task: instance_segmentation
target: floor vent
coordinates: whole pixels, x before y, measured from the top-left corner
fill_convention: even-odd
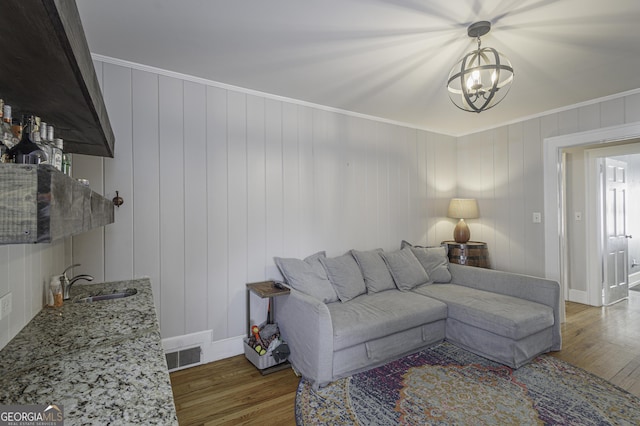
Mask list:
[[[197,364],[201,364],[201,355],[202,351],[200,346],[196,347],[182,350],[176,352],[166,353],[166,359],[169,371],[177,370],[183,368]]]

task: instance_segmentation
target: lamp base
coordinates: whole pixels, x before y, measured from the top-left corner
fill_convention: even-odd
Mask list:
[[[462,244],[468,242],[470,238],[470,231],[464,219],[460,219],[456,226],[454,230],[453,236],[455,241]]]

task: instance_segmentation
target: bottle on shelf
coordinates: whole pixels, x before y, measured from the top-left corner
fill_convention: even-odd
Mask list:
[[[3,139],[0,139],[0,163],[3,163],[8,162],[8,157],[7,153],[8,149],[4,143],[3,144]]]
[[[2,111],[0,115],[2,117],[2,121],[5,123],[9,123],[10,124],[12,120],[12,108],[9,104],[8,106],[4,101],[0,99],[2,105],[1,110],[2,108]]]
[[[44,158],[45,160],[45,154],[38,146],[38,145],[31,140],[32,130],[34,128],[35,120],[33,116],[28,116],[23,119],[24,126],[21,141],[11,148],[8,152],[9,157],[16,163],[29,164],[40,164]]]
[[[0,99],[0,163],[9,162],[8,151],[13,145],[12,143],[11,120],[11,107],[5,104],[3,99]],[[8,111],[9,117],[8,123],[5,119],[5,111]]]
[[[11,133],[13,136],[11,139],[11,145],[10,145],[5,142],[6,145],[10,148],[17,144],[21,140],[22,136],[22,123],[19,118],[16,118],[12,119],[11,129]]]
[[[71,169],[72,167],[70,154],[64,154],[63,152],[62,167],[62,172],[68,176],[71,176]]]
[[[52,156],[51,165],[60,171],[62,171],[63,155],[63,140],[60,138],[55,138],[51,146],[52,148]]]

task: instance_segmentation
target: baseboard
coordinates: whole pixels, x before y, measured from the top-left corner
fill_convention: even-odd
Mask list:
[[[584,304],[589,304],[588,301],[588,293],[585,291],[570,289],[569,292],[569,299],[567,300],[574,302]]]
[[[636,273],[629,274],[629,287],[634,287],[638,285],[640,285],[640,272],[634,272]]]
[[[205,331],[162,339],[162,343],[165,354],[170,355],[195,348],[200,348],[199,362],[191,362],[187,365],[183,365],[170,367],[169,371],[175,371],[212,362],[244,353],[243,340],[244,336],[238,336],[216,341],[212,341],[213,330]]]

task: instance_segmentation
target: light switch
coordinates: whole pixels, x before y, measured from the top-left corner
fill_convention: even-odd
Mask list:
[[[533,212],[533,223],[541,223],[541,213],[539,212]]]
[[[580,212],[575,212],[574,214],[576,222],[577,221],[581,221],[582,219],[582,213]]]

